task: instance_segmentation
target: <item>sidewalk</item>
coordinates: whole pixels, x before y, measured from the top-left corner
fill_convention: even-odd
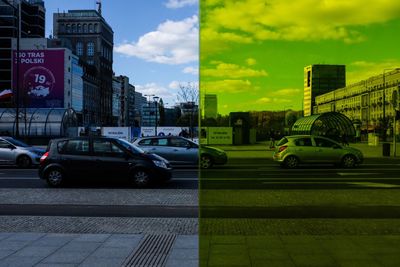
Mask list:
[[[99,267],[104,266],[110,267],[129,266],[165,266],[169,267],[176,266],[198,266],[198,239],[197,235],[150,234],[151,235],[135,234],[67,234],[45,233],[0,233],[0,266],[4,267],[33,266],[37,267],[72,266],[88,267],[93,266]]]

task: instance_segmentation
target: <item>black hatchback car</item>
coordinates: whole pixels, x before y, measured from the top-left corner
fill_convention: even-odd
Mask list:
[[[172,170],[168,161],[160,156],[153,154],[148,154],[139,148],[122,139],[101,137],[78,137],[76,138],[53,139],[49,143],[45,153],[40,160],[39,174],[40,178],[46,180],[50,187],[57,187],[62,185],[66,179],[85,178],[128,179],[135,185],[139,187],[144,187],[154,182],[160,182],[170,180]]]

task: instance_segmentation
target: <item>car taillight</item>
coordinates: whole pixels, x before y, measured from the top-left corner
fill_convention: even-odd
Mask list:
[[[283,146],[279,147],[278,153],[279,152],[280,152],[284,151],[287,147],[288,146]]]
[[[40,161],[41,164],[48,156],[49,154],[49,152],[46,152],[41,156]]]

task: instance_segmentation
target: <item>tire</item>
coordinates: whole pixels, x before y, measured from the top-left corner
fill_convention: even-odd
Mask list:
[[[211,157],[207,155],[201,155],[200,160],[200,168],[203,169],[208,169],[212,167],[213,163],[213,161]]]
[[[355,167],[356,163],[356,158],[352,155],[346,155],[342,158],[341,162],[341,166],[345,168],[351,168]]]
[[[19,168],[29,168],[31,166],[32,162],[30,158],[26,155],[22,155],[17,158],[16,163]]]
[[[63,185],[65,179],[64,174],[61,170],[57,168],[52,168],[54,169],[47,170],[45,175],[45,179],[47,183],[50,187],[59,187]]]
[[[293,156],[289,156],[285,158],[284,163],[284,167],[289,169],[293,169],[298,167],[299,163],[299,161],[297,157]]]
[[[139,169],[133,172],[133,184],[138,187],[141,188],[143,188],[149,186],[151,182],[151,177],[149,172],[143,169]]]

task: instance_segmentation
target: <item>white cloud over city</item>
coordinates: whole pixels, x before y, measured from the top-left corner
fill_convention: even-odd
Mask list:
[[[195,15],[180,21],[176,21],[168,20],[160,24],[155,31],[149,32],[138,38],[138,40],[133,42],[120,44],[115,46],[115,52],[128,56],[136,57],[146,61],[172,65],[183,64],[198,61],[198,34],[199,32],[198,17]]]
[[[198,0],[169,0],[169,1],[165,3],[165,5],[167,8],[174,9],[182,8],[188,6],[192,6],[198,4]]]

